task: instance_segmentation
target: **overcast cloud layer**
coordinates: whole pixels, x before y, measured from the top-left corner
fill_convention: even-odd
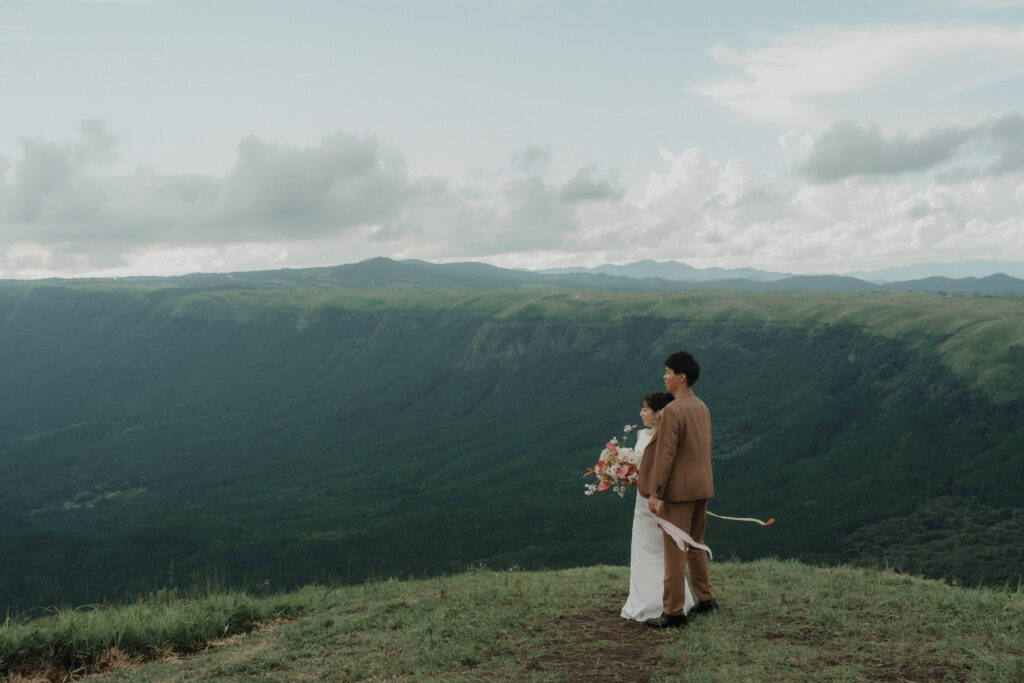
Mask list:
[[[135,116],[130,93],[124,107],[97,112],[90,103],[107,95],[65,82],[77,107],[51,110],[51,135],[24,129],[0,153],[0,277],[157,274],[331,265],[382,255],[440,260],[483,260],[500,265],[538,267],[675,259],[697,266],[752,267],[799,272],[863,270],[918,262],[977,259],[1024,260],[1024,41],[1016,7],[996,4],[997,17],[972,15],[971,27],[919,21],[849,27],[833,21],[715,36],[699,52],[705,65],[674,81],[669,67],[643,88],[636,73],[619,82],[602,68],[575,67],[576,84],[562,82],[535,105],[551,108],[562,97],[567,119],[551,114],[550,129],[527,123],[533,103],[506,99],[507,117],[475,130],[474,97],[485,107],[517,88],[530,88],[530,65],[495,76],[495,92],[463,91],[462,61],[438,68],[436,86],[419,110],[382,101],[379,129],[317,126],[276,129],[255,113],[237,112],[235,135],[219,132],[210,148],[228,150],[195,163],[205,169],[221,157],[223,172],[159,172],[138,141],[126,145],[124,117]],[[0,3],[0,56],[35,44],[48,19],[25,3]],[[222,100],[184,88],[181,110],[174,101],[183,74],[162,72],[159,100],[206,132]],[[492,14],[513,13],[527,25],[530,13],[553,12],[547,3],[493,3]],[[0,69],[15,93],[28,92],[34,77],[25,61]],[[673,128],[657,129],[658,115],[643,106],[647,86],[652,99],[680,108]],[[308,106],[371,107],[323,87]],[[464,124],[436,130],[428,109],[448,102]],[[171,11],[169,1],[135,4],[131,12]],[[621,121],[590,99],[603,88]],[[587,132],[589,114],[602,118],[608,135]],[[560,58],[555,38],[538,48],[548,60]],[[287,72],[263,74],[270,93]],[[108,20],[127,9],[110,3],[102,9]],[[79,3],[74,12],[87,17],[96,9]],[[155,133],[144,140],[156,150],[162,137]],[[436,25],[431,39],[451,38]]]

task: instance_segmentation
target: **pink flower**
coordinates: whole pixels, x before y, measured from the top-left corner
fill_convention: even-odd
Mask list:
[[[610,483],[606,481],[602,481],[597,487],[597,491],[603,491],[609,488],[610,488],[611,484]]]
[[[630,469],[628,465],[623,465],[615,470],[616,477],[622,480],[626,479],[630,473]]]
[[[607,443],[606,447],[610,454],[615,455],[617,452],[617,446],[613,441],[612,443],[611,441]]]

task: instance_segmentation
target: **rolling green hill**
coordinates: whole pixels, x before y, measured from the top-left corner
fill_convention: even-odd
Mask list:
[[[1019,297],[878,292],[688,292],[510,289],[343,288],[270,283],[205,287],[157,282],[9,284],[0,287],[0,557],[0,604],[15,608],[119,598],[125,591],[184,584],[206,570],[232,583],[280,587],[326,578],[356,582],[368,577],[430,575],[484,563],[492,567],[556,568],[627,561],[632,502],[612,496],[583,497],[583,474],[606,440],[636,420],[640,395],[659,389],[663,357],[680,347],[694,352],[704,367],[696,392],[709,404],[715,424],[716,497],[711,509],[721,513],[776,517],[768,530],[712,520],[708,540],[720,557],[785,556],[810,561],[884,565],[972,583],[1017,580],[1024,565],[1024,454],[1024,300]]]
[[[164,593],[125,606],[64,611],[41,619],[0,625],[0,675],[13,675],[13,680],[64,680],[71,674],[99,674],[94,681],[377,680],[457,680],[546,681],[587,680],[672,681],[786,681],[936,680],[1015,681],[1024,677],[1024,606],[1021,589],[957,587],[900,574],[842,567],[812,568],[796,562],[767,559],[746,563],[713,561],[712,574],[722,607],[713,614],[692,616],[686,628],[657,631],[618,616],[629,586],[628,568],[601,566],[546,572],[474,570],[425,580],[370,582],[355,587],[308,586],[292,592],[257,595],[219,592],[187,596]]]

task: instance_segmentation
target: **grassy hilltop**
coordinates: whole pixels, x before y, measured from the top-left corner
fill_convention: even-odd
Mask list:
[[[174,297],[173,314],[228,319],[244,325],[276,311],[299,311],[299,329],[323,309],[449,313],[491,317],[498,321],[565,319],[588,325],[612,324],[639,317],[680,321],[690,324],[753,325],[810,331],[845,324],[890,339],[922,353],[933,353],[970,386],[979,389],[1001,402],[1021,397],[1024,386],[1024,297],[1009,295],[947,295],[889,290],[869,292],[668,292],[584,290],[467,290],[393,289],[388,290],[290,289],[271,293],[264,290],[213,290]]]
[[[808,567],[792,561],[762,560],[748,563],[714,561],[712,574],[723,608],[716,614],[693,617],[688,628],[659,633],[617,616],[628,586],[628,569],[604,566],[548,572],[478,570],[429,580],[376,582],[341,588],[308,587],[294,593],[266,596],[214,595],[188,600],[162,596],[128,607],[64,613],[35,623],[0,626],[0,675],[60,677],[61,672],[100,673],[95,681],[342,680],[578,680],[796,681],[845,680],[1020,680],[1024,673],[1024,594],[1017,590],[964,588],[883,571]]]
[[[359,582],[373,577],[450,574],[481,563],[497,568],[553,569],[627,561],[631,503],[613,496],[584,498],[581,475],[605,441],[636,420],[639,396],[660,388],[661,364],[667,353],[683,346],[696,354],[705,369],[696,388],[715,418],[716,497],[711,508],[720,513],[776,517],[769,530],[711,520],[708,533],[723,558],[792,557],[813,563],[885,566],[973,584],[1015,581],[1024,566],[1024,398],[1024,298],[1011,296],[953,296],[900,292],[687,292],[530,289],[342,289],[326,286],[196,287],[85,282],[0,285],[0,546],[0,604],[16,612],[44,605],[118,600],[128,591],[187,587],[195,575],[213,571],[235,587],[267,584],[276,590],[317,581]]]

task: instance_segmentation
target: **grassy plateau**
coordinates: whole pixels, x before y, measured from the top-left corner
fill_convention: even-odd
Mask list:
[[[1024,594],[1020,587],[970,588],[883,571],[839,567],[815,569],[794,561],[713,562],[712,577],[722,608],[716,613],[692,617],[687,628],[658,632],[617,616],[628,587],[628,568],[603,566],[545,572],[475,570],[426,580],[380,581],[345,587],[309,586],[293,592],[263,596],[210,591],[190,596],[162,593],[128,605],[61,611],[30,621],[10,620],[0,628],[0,674],[12,681],[87,679],[97,681],[502,680],[809,681],[905,680],[910,681],[1011,681],[1024,679]]]
[[[297,290],[276,291],[272,297],[263,291],[216,290],[183,295],[175,300],[175,314],[233,318],[238,322],[248,322],[274,308],[304,311],[299,328],[313,312],[334,307],[353,310],[442,311],[491,316],[499,320],[554,318],[598,324],[639,317],[722,324],[758,324],[787,328],[813,329],[821,326],[849,323],[876,335],[900,341],[916,350],[936,353],[952,371],[999,401],[1015,397],[1024,381],[1024,363],[1018,363],[1024,350],[1024,300],[1021,296],[968,294],[952,295],[884,290],[871,292],[716,292],[712,291],[672,292],[581,290],[567,293],[563,290],[495,290],[473,291],[420,289],[398,290]]]

